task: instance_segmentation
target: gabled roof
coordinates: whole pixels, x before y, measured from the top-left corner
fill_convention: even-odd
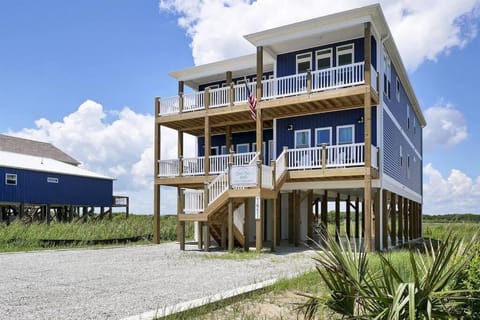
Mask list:
[[[62,174],[85,177],[111,180],[115,180],[113,178],[95,173],[77,166],[53,159],[44,157],[35,156],[4,151],[0,151],[0,167],[10,168],[52,173],[55,174]]]
[[[10,152],[20,154],[29,155],[53,159],[69,164],[77,166],[81,163],[75,159],[53,145],[52,144],[38,141],[21,138],[0,134],[0,151]]]
[[[376,31],[385,47],[409,98],[422,126],[427,125],[406,71],[400,55],[393,38],[380,5],[376,4],[367,6],[320,17],[254,33],[244,36],[244,38],[255,46],[263,46],[265,51],[271,55],[275,55],[286,52],[291,52],[305,48],[318,46],[319,40],[323,43],[328,43],[334,40],[339,34],[346,38],[363,37],[363,30],[357,27],[366,22],[372,22],[373,25],[372,32]]]

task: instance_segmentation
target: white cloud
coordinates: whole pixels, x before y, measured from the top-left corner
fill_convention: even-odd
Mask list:
[[[241,37],[246,34],[282,25],[367,5],[379,2],[374,0],[354,0],[332,1],[304,0],[293,1],[287,0],[201,0],[197,1],[183,0],[159,0],[161,9],[178,14],[178,25],[185,29],[191,40],[192,55],[197,65],[254,52],[254,48]],[[425,60],[436,60],[440,54],[449,52],[452,48],[464,46],[476,36],[480,4],[480,0],[424,0],[420,1],[404,0],[385,0],[380,2],[404,61],[409,70],[414,70]]]
[[[9,132],[10,135],[52,143],[81,162],[83,166],[90,170],[107,175],[117,179],[114,183],[114,193],[130,195],[131,212],[147,214],[153,214],[153,165],[154,161],[153,148],[153,127],[154,120],[152,115],[136,113],[127,107],[120,110],[108,111],[111,122],[106,122],[106,112],[101,104],[87,100],[74,112],[64,117],[62,121],[52,122],[43,118],[35,122],[36,128],[26,128],[18,132]],[[166,128],[162,128],[162,159],[177,158],[177,136],[175,132]],[[162,213],[171,213],[176,211],[176,201],[171,201],[172,195],[176,195],[173,189],[162,189]],[[194,150],[194,140],[187,137],[185,141],[186,150]]]
[[[424,205],[423,212],[429,214],[464,213],[480,213],[480,175],[475,181],[460,170],[456,169],[452,169],[448,177],[444,178],[439,170],[438,170],[430,163],[424,167],[425,182],[423,187],[424,191]]]
[[[428,108],[425,112],[425,117],[428,125],[425,127],[423,132],[424,136],[424,145],[426,152],[440,146],[448,147],[453,146],[465,140],[468,136],[467,126],[463,114],[458,110],[448,103],[446,106],[435,106]]]

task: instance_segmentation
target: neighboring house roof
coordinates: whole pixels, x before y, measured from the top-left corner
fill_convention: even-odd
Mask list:
[[[53,159],[69,164],[77,166],[81,163],[75,159],[53,145],[52,144],[38,141],[21,138],[0,134],[0,151],[13,152],[13,153],[29,155]]]
[[[247,55],[206,64],[193,67],[181,70],[170,72],[169,75],[180,81],[184,81],[186,85],[196,90],[199,85],[219,80],[218,79],[218,75],[226,76],[226,71],[232,71],[232,78],[242,77],[249,74],[256,74],[256,54]],[[265,56],[263,61],[264,65],[264,72],[273,71],[274,59],[269,56]]]
[[[113,178],[95,173],[77,166],[53,159],[49,158],[16,153],[3,151],[0,151],[0,167],[46,172],[56,174],[62,174],[85,177],[113,180]]]

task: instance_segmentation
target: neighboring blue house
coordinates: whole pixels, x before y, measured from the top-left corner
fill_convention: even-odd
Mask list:
[[[257,49],[255,54],[212,63],[170,73],[179,82],[178,95],[170,98],[156,98],[155,110],[155,200],[156,238],[158,242],[161,185],[178,187],[178,214],[181,248],[184,249],[184,222],[196,220],[199,247],[208,250],[212,236],[219,245],[232,249],[235,242],[247,248],[253,240],[259,251],[267,241],[273,250],[283,239],[294,244],[315,237],[315,230],[328,233],[327,212],[334,207],[336,215],[334,230],[337,236],[343,227],[348,236],[364,239],[366,250],[381,250],[422,237],[422,131],[426,123],[389,28],[379,5],[373,5],[251,34],[244,37]],[[178,159],[162,159],[160,151],[162,125],[178,131]],[[197,137],[197,157],[184,158],[183,133]],[[251,114],[249,93],[257,98],[256,119]],[[346,212],[346,219],[341,221],[339,212]],[[186,93],[185,84],[192,90]]]
[[[50,144],[2,135],[0,139],[0,176],[2,180],[0,191],[0,209],[4,221],[6,212],[10,216],[22,216],[28,212],[32,218],[36,210],[38,219],[47,221],[52,217],[51,213],[55,212],[57,220],[67,221],[74,216],[80,216],[80,210],[85,217],[96,208],[101,208],[102,213],[114,206],[113,191],[113,179],[78,167],[78,162]]]

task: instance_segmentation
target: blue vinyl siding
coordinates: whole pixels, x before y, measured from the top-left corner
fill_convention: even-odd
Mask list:
[[[384,160],[384,172],[389,176],[393,178],[397,181],[420,194],[422,193],[422,161],[417,155],[388,115],[385,112],[384,117],[384,152],[383,156]],[[410,177],[408,177],[407,158],[409,154],[410,158]],[[403,165],[400,164],[400,145],[402,147]]]
[[[250,131],[248,132],[244,132],[232,133],[232,146],[235,152],[237,144],[243,144],[248,143],[250,152],[252,151],[252,144],[256,142],[256,131]],[[225,135],[215,135],[211,137],[211,147],[218,147],[220,153],[221,145],[226,145],[226,139]],[[273,139],[273,129],[265,129],[263,132],[263,140],[266,144],[266,159],[269,159],[268,141]],[[198,156],[204,156],[204,137],[198,137]]]
[[[221,88],[226,81],[227,80],[220,80],[218,81],[212,82],[200,85],[198,90],[200,91],[204,91],[207,87],[217,85]],[[256,76],[256,74],[252,74],[254,75],[247,75],[246,77],[248,82],[252,82],[253,80]],[[265,72],[263,75],[268,79],[270,75],[274,74],[272,73],[274,72]],[[242,80],[245,78],[243,77],[239,78],[233,78],[232,81],[236,84],[238,80]]]
[[[313,48],[306,49],[298,51],[281,54],[277,56],[277,77],[288,76],[296,73],[296,55],[311,52],[312,56],[312,70],[316,70],[316,65],[315,52],[318,50],[332,48],[332,65],[335,66],[337,65],[336,58],[336,47],[347,44],[354,43],[354,61],[355,63],[364,61],[364,42],[363,38],[358,38],[360,39],[355,39]],[[377,69],[377,64],[376,62],[377,58],[376,47],[377,47],[375,38],[372,37],[371,45],[372,53],[372,60],[371,62],[375,69]]]
[[[276,158],[286,145],[289,149],[294,148],[294,136],[296,130],[301,130],[310,129],[311,131],[310,137],[311,141],[310,145],[315,146],[315,128],[332,127],[332,144],[337,144],[337,126],[350,125],[355,125],[355,143],[359,143],[364,142],[364,123],[358,123],[358,119],[363,116],[363,108],[349,110],[315,114],[289,118],[278,119],[276,126],[276,147],[277,153]],[[372,139],[373,145],[377,145],[376,116],[376,107],[372,107]],[[287,130],[291,124],[293,130]]]
[[[417,150],[421,153],[422,147],[422,129],[420,125],[417,117],[408,98],[403,86],[400,82],[400,102],[397,101],[397,90],[396,85],[397,73],[392,63],[391,72],[392,70],[391,81],[391,95],[390,99],[385,95],[383,95],[383,99],[388,108],[409,138],[414,145]],[[409,112],[410,116],[410,128],[408,128],[407,121],[407,106],[410,110]],[[414,127],[414,122],[415,124],[415,130]]]
[[[112,206],[113,180],[74,176],[68,175],[0,167],[0,202],[10,202],[40,204],[75,205],[82,206]],[[5,185],[5,173],[17,174],[17,186]],[[58,178],[58,183],[47,183],[47,177]]]

